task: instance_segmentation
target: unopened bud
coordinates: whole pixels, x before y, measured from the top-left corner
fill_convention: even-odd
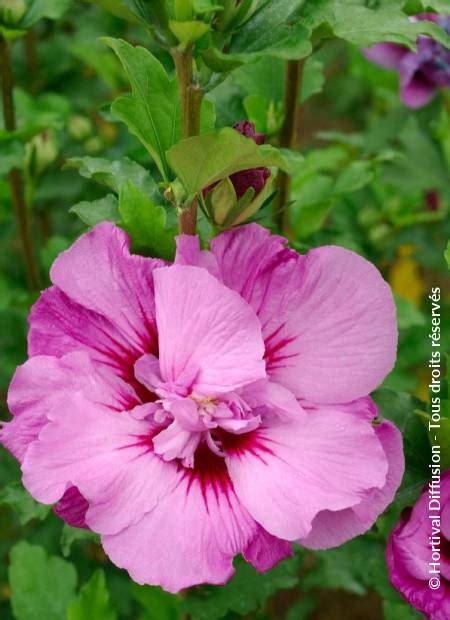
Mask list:
[[[27,10],[27,3],[23,0],[0,0],[0,22],[2,22],[8,26],[14,26],[20,23]]]
[[[69,119],[67,127],[69,135],[76,141],[82,141],[88,138],[92,134],[93,128],[93,124],[89,118],[81,115],[72,115]]]
[[[31,141],[26,144],[25,151],[25,168],[27,175],[31,178],[35,179],[42,175],[45,170],[50,167],[55,160],[58,154],[58,147],[53,130],[47,130],[33,137]]]

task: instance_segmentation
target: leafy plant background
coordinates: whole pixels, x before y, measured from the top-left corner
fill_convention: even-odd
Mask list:
[[[126,619],[153,620],[246,618],[408,620],[421,617],[389,586],[384,560],[385,540],[403,508],[414,501],[427,479],[430,447],[426,430],[428,381],[430,287],[440,286],[443,293],[442,316],[449,316],[450,292],[444,251],[450,234],[450,92],[441,92],[429,106],[417,111],[408,110],[399,101],[397,76],[366,61],[359,48],[384,39],[412,45],[418,32],[400,16],[402,6],[410,13],[426,9],[449,10],[446,1],[403,2],[399,0],[290,2],[260,1],[259,21],[240,28],[225,55],[206,59],[225,73],[210,86],[202,108],[201,131],[225,127],[248,117],[276,146],[283,121],[284,68],[287,59],[306,57],[299,128],[294,150],[284,151],[292,177],[291,242],[299,251],[332,242],[352,249],[373,261],[393,287],[397,301],[400,332],[398,363],[375,396],[382,415],[395,421],[404,433],[407,471],[395,501],[370,532],[337,549],[315,553],[298,548],[296,555],[262,576],[238,558],[235,577],[224,587],[197,587],[182,596],[169,595],[158,588],[138,586],[107,560],[93,534],[64,525],[48,508],[36,504],[22,489],[17,463],[2,450],[0,454],[0,618],[7,620],[103,620]],[[103,219],[118,221],[131,233],[135,250],[171,258],[176,224],[175,209],[164,199],[159,183],[177,171],[179,152],[167,150],[179,139],[180,129],[168,117],[176,117],[178,94],[170,56],[151,41],[145,25],[144,3],[103,0],[95,2],[36,2],[24,28],[33,28],[12,46],[17,124],[14,135],[0,128],[0,384],[1,417],[7,420],[6,389],[16,366],[25,360],[26,317],[36,295],[28,292],[17,239],[7,175],[13,167],[28,169],[28,188],[41,276],[48,286],[48,271],[53,259],[87,227]],[[43,170],[30,169],[30,141],[44,130],[54,149]],[[444,408],[442,439],[444,465],[450,468],[450,410]],[[157,72],[160,100],[140,90],[145,71]],[[142,120],[149,112],[145,104],[167,130],[155,137]],[[116,41],[118,37],[151,50],[153,58]],[[190,188],[194,193],[214,178],[214,161],[197,187]],[[264,206],[255,219],[271,226],[270,207]],[[450,328],[444,324],[443,349],[450,350]],[[202,221],[199,232],[208,235],[207,224]],[[174,29],[182,38],[193,34]]]

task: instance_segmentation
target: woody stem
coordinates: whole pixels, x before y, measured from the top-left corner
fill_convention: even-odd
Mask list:
[[[181,106],[182,134],[183,138],[188,138],[192,136],[198,135],[200,127],[200,114],[203,95],[202,89],[193,82],[193,63],[192,46],[184,50],[172,49],[172,55],[175,65],[179,88]],[[198,200],[194,199],[190,205],[182,210],[179,216],[179,228],[181,234],[195,235],[197,218]]]
[[[18,232],[21,243],[24,262],[27,273],[28,286],[32,290],[40,290],[40,275],[35,261],[29,214],[25,199],[22,174],[19,169],[13,168],[8,175]],[[8,43],[0,34],[0,73],[2,89],[3,114],[4,126],[7,131],[12,132],[16,130],[16,122],[13,95],[13,80],[10,55]]]
[[[286,64],[285,90],[284,103],[285,116],[280,135],[280,146],[284,148],[295,148],[298,130],[299,110],[299,106],[298,102],[302,86],[305,59],[300,60],[289,60]],[[280,171],[277,182],[278,188],[278,194],[274,205],[273,216],[274,222],[281,231],[287,232],[289,227],[288,209],[286,208],[290,198],[291,186],[291,177],[287,172]]]

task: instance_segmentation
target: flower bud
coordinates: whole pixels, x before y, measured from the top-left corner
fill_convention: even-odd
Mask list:
[[[89,155],[94,155],[102,151],[104,147],[104,143],[100,137],[95,135],[96,136],[89,137],[83,144],[85,152]]]
[[[55,160],[58,154],[58,147],[53,130],[46,130],[41,133],[34,136],[30,142],[28,142],[25,148],[25,169],[26,173],[29,178],[35,179],[42,175],[51,165]]]
[[[93,124],[89,118],[81,115],[75,114],[70,117],[68,123],[67,127],[70,137],[77,141],[82,141],[88,138],[92,134],[93,128]]]
[[[227,178],[204,189],[203,194],[208,212],[214,224],[221,228],[228,228],[241,223],[257,212],[273,191],[272,183],[268,183],[271,173],[268,168],[261,167],[238,171]],[[265,143],[265,135],[256,132],[254,124],[248,121],[242,121],[232,126],[241,134],[252,139],[259,145]]]
[[[25,0],[0,0],[0,22],[2,22],[8,26],[14,26],[18,24],[21,20],[25,14],[27,10],[27,5]]]

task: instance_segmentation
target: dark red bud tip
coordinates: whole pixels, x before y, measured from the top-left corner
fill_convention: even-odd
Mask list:
[[[425,202],[427,210],[432,211],[438,211],[440,207],[440,197],[438,191],[434,190],[430,190],[425,193]]]
[[[229,177],[234,187],[238,199],[240,199],[251,186],[254,190],[256,196],[262,190],[267,180],[270,176],[270,170],[266,168],[255,168],[237,172]]]
[[[248,121],[241,121],[234,124],[233,128],[243,135],[254,140],[258,145],[264,144],[265,140],[265,135],[257,132],[255,126],[252,122]]]

